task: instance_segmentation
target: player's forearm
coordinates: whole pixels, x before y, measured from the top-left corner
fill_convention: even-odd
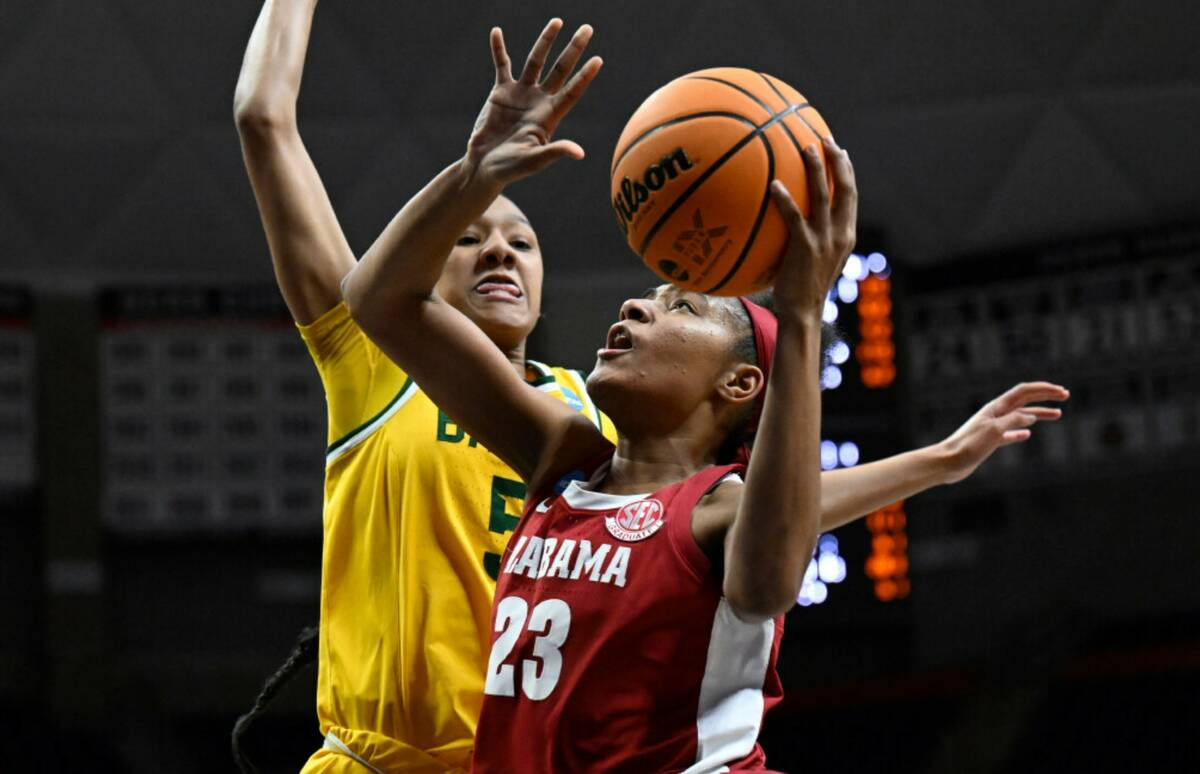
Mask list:
[[[779,337],[760,425],[738,512],[727,536],[724,593],[741,616],[749,618],[768,618],[787,610],[793,604],[820,529],[821,491],[819,456],[820,428],[820,398],[817,368],[820,358],[820,316],[788,312],[779,317]]]
[[[917,494],[945,482],[947,457],[939,444],[899,454],[874,462],[847,469],[828,471],[821,474],[821,531],[828,531],[855,520],[877,509]]]
[[[401,209],[341,285],[343,297],[354,316],[369,334],[385,336],[419,304],[430,298],[452,248],[459,237],[482,214],[501,191],[503,186],[474,173],[463,161],[457,161],[443,170]]]
[[[295,124],[295,112],[314,11],[318,0],[266,0],[250,37],[235,91],[234,110],[238,127],[244,134],[251,131],[271,129]]]

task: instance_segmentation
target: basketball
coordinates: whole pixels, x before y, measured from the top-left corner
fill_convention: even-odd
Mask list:
[[[768,190],[773,178],[784,182],[804,214],[808,213],[808,193],[802,150],[813,143],[824,154],[820,139],[831,134],[823,119],[800,93],[773,76],[742,68],[710,68],[681,76],[652,93],[631,116],[616,145],[611,170],[611,193],[614,212],[629,245],[658,276],[684,289],[725,296],[743,295],[771,285],[788,236],[786,225]]]

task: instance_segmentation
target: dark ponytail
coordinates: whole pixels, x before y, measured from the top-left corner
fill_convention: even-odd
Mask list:
[[[235,762],[243,774],[259,774],[259,771],[247,757],[242,749],[242,739],[251,724],[269,705],[284,685],[303,667],[316,661],[318,652],[319,627],[306,627],[300,633],[291,652],[279,669],[266,680],[251,709],[236,720],[231,737],[232,754]]]

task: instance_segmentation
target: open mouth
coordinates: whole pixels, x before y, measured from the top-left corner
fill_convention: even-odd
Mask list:
[[[518,299],[523,297],[523,292],[517,282],[507,275],[499,274],[488,274],[473,287],[474,292],[487,297],[506,299]]]
[[[614,357],[633,349],[634,343],[631,334],[623,324],[619,323],[610,328],[606,340],[605,347],[597,353],[602,358]]]

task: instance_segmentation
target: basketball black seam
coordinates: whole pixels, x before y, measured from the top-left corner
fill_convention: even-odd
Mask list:
[[[732,88],[753,100],[771,116],[776,115],[776,111],[756,95],[748,90],[732,82],[719,78],[711,76],[689,76],[685,79],[694,80],[704,80],[721,84]],[[787,100],[783,98],[783,105],[789,104]]]
[[[620,163],[633,148],[646,138],[664,128],[690,120],[708,117],[723,117],[734,118],[752,126],[758,126],[755,122],[748,118],[739,114],[725,111],[708,111],[700,113],[690,114],[670,119],[647,130],[637,137],[630,141],[629,145],[615,159],[610,170],[610,178]]]
[[[796,113],[796,117],[816,136],[821,139],[822,135],[803,117],[803,115],[798,111],[811,106],[810,103],[804,102]],[[779,90],[769,76],[764,73],[759,72],[760,77],[767,83],[778,96],[786,102],[786,98]],[[796,142],[785,122],[784,127],[795,144]],[[796,148],[798,152],[801,151],[797,143]]]
[[[795,116],[804,123],[806,127],[808,127],[811,132],[819,138],[823,136],[804,118],[804,116],[797,111]]]
[[[757,135],[763,143],[768,155],[768,168],[767,181],[759,211],[752,229],[738,258],[722,280],[705,292],[705,294],[711,294],[725,285],[736,274],[754,243],[763,220],[770,200],[770,186],[774,176],[774,158],[771,144],[763,133]]]
[[[808,103],[800,103],[789,107],[777,114],[748,134],[721,157],[712,164],[668,207],[666,211],[652,227],[644,238],[637,251],[639,256],[643,257],[650,243],[667,219],[726,161],[739,151],[754,138],[789,115],[804,107]]]
[[[765,73],[759,72],[758,74],[786,105],[787,99],[776,86],[774,83]],[[784,121],[783,127],[799,156],[803,157],[803,153],[798,141]],[[813,127],[809,126],[810,130]]]

